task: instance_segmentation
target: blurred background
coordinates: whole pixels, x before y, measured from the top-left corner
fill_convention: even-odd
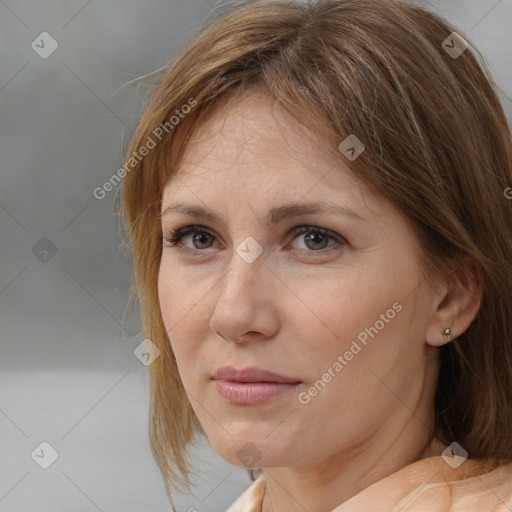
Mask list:
[[[206,21],[222,12],[227,3],[209,0],[0,0],[0,512],[133,512],[170,510],[161,477],[151,454],[148,435],[149,400],[148,368],[135,355],[142,340],[137,308],[127,309],[131,272],[129,253],[123,246],[117,209],[116,191],[107,192],[102,200],[92,194],[121,167],[123,154],[155,77],[132,81],[164,67],[194,37]],[[512,118],[512,0],[443,0],[417,3],[438,12],[467,34],[482,52],[498,84],[509,122]],[[205,443],[194,450],[198,471],[193,496],[175,496],[178,511],[223,512],[250,483],[247,472],[223,462]]]

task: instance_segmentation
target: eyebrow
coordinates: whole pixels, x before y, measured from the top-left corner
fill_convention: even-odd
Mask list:
[[[328,202],[311,202],[302,204],[295,203],[285,204],[281,206],[272,208],[268,213],[265,222],[268,225],[274,225],[287,218],[293,217],[305,214],[330,213],[349,217],[355,220],[361,221],[365,221],[366,219],[353,210],[345,206],[336,203]],[[178,203],[168,206],[161,214],[162,218],[171,213],[176,212],[188,215],[200,220],[204,220],[212,222],[217,221],[226,224],[224,219],[209,209],[199,206]]]

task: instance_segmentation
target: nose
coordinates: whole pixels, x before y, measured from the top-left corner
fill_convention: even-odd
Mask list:
[[[210,328],[212,332],[225,340],[240,344],[253,340],[267,339],[272,337],[279,331],[279,319],[277,305],[276,283],[277,279],[268,268],[264,265],[262,257],[251,263],[245,262],[234,250],[232,260],[228,270],[217,289],[216,305],[210,321]]]

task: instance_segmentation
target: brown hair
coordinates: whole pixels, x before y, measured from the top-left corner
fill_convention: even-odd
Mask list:
[[[140,161],[133,160],[122,184],[122,213],[132,245],[136,281],[143,318],[144,335],[159,347],[161,354],[150,367],[151,382],[150,439],[154,456],[162,472],[171,504],[171,490],[190,484],[191,465],[187,448],[202,429],[185,394],[159,307],[157,281],[163,239],[159,220],[163,185],[178,168],[186,143],[193,131],[214,109],[220,98],[234,98],[249,85],[267,93],[304,124],[324,137],[327,146],[343,158],[336,146],[352,133],[366,145],[364,153],[348,165],[355,175],[393,202],[409,219],[422,246],[422,268],[433,279],[455,273],[463,284],[467,260],[478,271],[484,292],[478,315],[464,334],[439,349],[440,366],[435,405],[435,432],[431,433],[446,444],[456,441],[474,458],[488,458],[499,462],[512,461],[512,201],[505,198],[504,189],[512,185],[512,150],[510,130],[492,80],[478,51],[468,48],[455,58],[441,44],[456,29],[438,16],[423,9],[392,0],[332,0],[305,2],[274,0],[247,3],[206,26],[165,71],[156,88],[128,148],[127,162],[151,139],[155,144]],[[177,110],[187,114],[170,123]]]

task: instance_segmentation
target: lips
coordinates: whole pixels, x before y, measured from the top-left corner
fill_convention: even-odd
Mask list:
[[[244,405],[257,405],[287,394],[296,389],[301,383],[301,381],[274,373],[266,370],[253,367],[238,370],[233,367],[223,367],[216,372],[212,378],[217,391],[222,397],[233,404]]]
[[[219,370],[211,377],[215,380],[223,380],[242,383],[253,383],[257,382],[259,383],[263,382],[270,383],[300,383],[300,380],[283,376],[266,370],[255,367],[250,367],[238,370],[231,366],[219,368]]]

